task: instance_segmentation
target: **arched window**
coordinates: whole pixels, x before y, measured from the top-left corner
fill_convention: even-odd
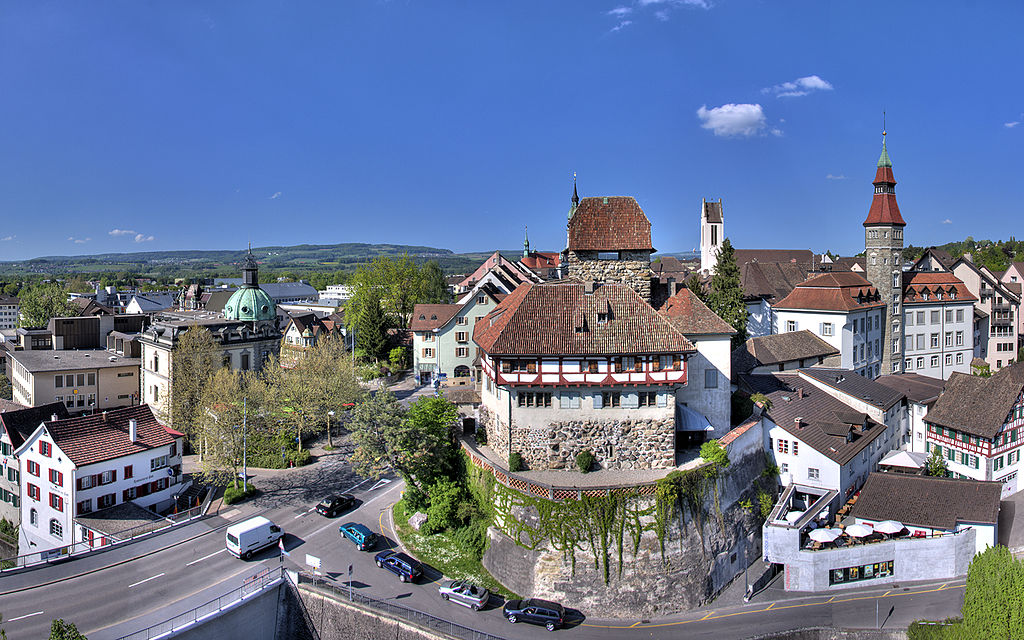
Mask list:
[[[63,534],[62,524],[56,519],[51,519],[49,525],[49,531],[51,536],[58,538],[62,538]]]
[[[454,370],[454,377],[459,378],[463,378],[470,377],[470,367],[463,365],[459,365]]]
[[[30,524],[33,526],[38,526],[38,511],[33,507],[30,511]]]

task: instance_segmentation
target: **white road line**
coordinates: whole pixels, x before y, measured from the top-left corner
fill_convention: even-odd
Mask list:
[[[391,483],[391,480],[386,478],[382,478],[375,483],[373,487],[370,488],[370,492]]]
[[[145,579],[135,583],[128,585],[128,589],[139,585],[154,579],[164,576],[166,572],[162,572],[158,574]]]
[[[7,622],[12,622],[27,618],[34,616],[40,615],[44,613],[43,611],[38,611],[33,613],[32,613],[21,616],[7,619]]]
[[[226,548],[220,550],[198,559],[192,561],[186,564],[186,566],[190,566],[210,558],[221,553],[226,551]]]
[[[309,514],[310,513],[315,510],[314,506],[306,511],[295,516],[294,516],[293,520],[297,519]]]

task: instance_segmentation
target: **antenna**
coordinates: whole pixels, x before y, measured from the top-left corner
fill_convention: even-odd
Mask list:
[[[883,131],[882,133],[883,137],[883,141],[886,134],[886,113],[884,109],[883,111]]]

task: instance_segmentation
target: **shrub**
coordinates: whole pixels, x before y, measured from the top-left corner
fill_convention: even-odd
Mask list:
[[[586,473],[590,471],[595,461],[595,455],[588,449],[580,452],[576,455],[575,462],[577,467],[582,473]]]
[[[286,460],[295,466],[303,466],[308,464],[312,461],[312,457],[308,449],[304,449],[300,451],[296,450],[288,451],[286,453]]]
[[[774,498],[766,492],[762,490],[758,491],[757,498],[760,509],[761,518],[767,519],[771,512],[774,506]]]
[[[474,432],[475,438],[477,443],[481,445],[486,445],[488,441],[487,438],[487,429],[478,423]]]
[[[489,525],[487,520],[478,519],[470,521],[467,525],[459,527],[450,532],[450,539],[460,547],[472,551],[475,558],[481,558],[486,548],[487,538],[487,529]]]
[[[407,368],[407,356],[408,350],[404,347],[394,347],[389,354],[389,363],[392,370],[399,371]]]
[[[724,468],[729,466],[729,461],[727,453],[723,446],[716,440],[712,440],[702,444],[700,450],[700,457],[714,464],[720,468]]]
[[[225,505],[229,505],[234,504],[254,495],[257,491],[253,483],[249,482],[247,484],[247,490],[243,490],[242,486],[229,485],[224,492],[223,501]]]
[[[524,470],[525,465],[522,457],[519,452],[512,452],[509,458],[509,471],[516,472]]]
[[[421,529],[424,534],[428,535],[454,528],[462,524],[458,517],[459,507],[466,497],[462,484],[449,480],[439,480],[429,489],[429,499],[430,505],[427,510],[427,520]]]
[[[411,516],[416,512],[425,510],[429,505],[429,501],[427,495],[422,491],[415,487],[407,485],[406,489],[403,496],[403,500]]]

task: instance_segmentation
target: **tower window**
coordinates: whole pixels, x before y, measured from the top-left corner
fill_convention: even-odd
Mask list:
[[[597,256],[598,260],[619,260],[619,252],[599,252]]]

